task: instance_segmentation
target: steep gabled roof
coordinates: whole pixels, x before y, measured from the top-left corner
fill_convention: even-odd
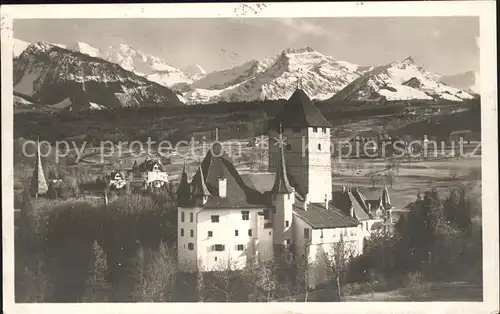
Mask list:
[[[270,207],[272,205],[268,196],[258,191],[253,187],[248,185],[243,179],[227,156],[221,150],[221,146],[216,146],[209,151],[200,165],[198,170],[194,176],[191,184],[194,195],[194,187],[201,184],[203,181],[208,193],[208,201],[202,206],[205,208],[240,208],[263,207]],[[221,177],[227,180],[226,187],[226,197],[219,197],[218,181]]]
[[[283,149],[283,145],[280,145],[279,150],[279,158],[276,171],[274,184],[270,192],[272,193],[291,194],[294,190],[290,184],[288,178],[285,162]]]
[[[144,162],[138,165],[138,169],[140,172],[151,171],[152,171],[154,166],[157,165],[159,165],[160,170],[163,170],[162,164],[159,161],[151,159],[146,159]]]
[[[344,192],[340,191],[335,191],[333,194],[333,205],[347,215],[351,214],[350,213],[350,209],[352,206],[354,216],[359,220],[366,220],[370,218],[367,212],[363,207],[367,207],[366,202],[364,205],[359,203],[365,198],[361,194],[361,197],[355,197],[354,192],[348,191]]]
[[[348,191],[347,196],[349,200],[350,206],[352,206],[354,215],[359,221],[371,219],[365,210],[354,196],[352,192]]]
[[[392,208],[391,202],[389,194],[387,187],[388,186],[384,186],[384,187],[381,198],[382,205],[384,209],[388,209]]]
[[[307,210],[304,210],[303,203],[301,202],[296,202],[293,206],[293,210],[295,215],[299,217],[307,223],[314,229],[339,228],[355,227],[359,225],[359,222],[355,219],[343,213],[343,212],[331,205],[326,209],[322,206],[318,204],[312,203],[307,204]]]
[[[280,113],[276,117],[273,122],[274,128],[277,128],[280,123],[281,123],[283,127],[298,127],[302,128],[307,127],[326,127],[331,128],[332,126],[325,118],[312,102],[305,92],[301,89],[297,89],[286,103]]]

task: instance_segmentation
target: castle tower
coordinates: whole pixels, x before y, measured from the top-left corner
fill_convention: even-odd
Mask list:
[[[31,195],[37,197],[40,195],[46,194],[48,190],[48,186],[45,177],[41,160],[40,145],[39,141],[37,141],[37,145],[36,158],[33,174],[30,185]]]
[[[269,135],[269,170],[272,172],[276,171],[279,155],[278,135],[281,131],[283,138],[284,151],[288,174],[293,178],[293,184],[298,193],[303,196],[308,195],[311,203],[324,203],[326,198],[331,201],[332,193],[332,183],[331,148],[330,133],[332,126],[314,105],[308,96],[299,86],[284,106],[282,111],[276,116],[271,125]]]
[[[284,153],[283,152],[283,145],[279,145],[278,152],[278,160],[274,184],[271,190],[275,205],[275,211],[272,216],[273,232],[273,242],[275,246],[290,245],[292,244],[293,237],[292,233],[293,205],[295,201],[295,189],[290,185],[286,170]]]

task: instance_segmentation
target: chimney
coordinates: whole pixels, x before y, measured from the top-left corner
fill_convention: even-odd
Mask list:
[[[346,190],[346,186],[342,186],[342,193],[346,193],[347,189]]]
[[[309,195],[307,192],[304,199],[304,210],[307,211],[307,206],[309,203]]]
[[[227,196],[227,179],[225,178],[219,178],[218,182],[218,186],[219,196],[221,198],[226,198]]]
[[[367,207],[368,207],[368,211],[371,212],[371,204],[372,203],[368,202]]]
[[[350,208],[350,216],[354,218],[354,214],[353,207],[352,205]]]

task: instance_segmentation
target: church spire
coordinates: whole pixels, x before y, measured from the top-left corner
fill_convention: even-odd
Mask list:
[[[31,186],[31,193],[34,197],[38,197],[39,195],[47,193],[48,187],[45,177],[41,160],[40,145],[38,138],[37,143],[36,159],[32,178],[30,188]]]
[[[293,187],[289,183],[287,174],[286,170],[283,147],[282,127],[280,123],[279,143],[278,141],[279,147],[279,156],[274,184],[271,190],[272,193],[284,193],[289,194],[294,191]]]

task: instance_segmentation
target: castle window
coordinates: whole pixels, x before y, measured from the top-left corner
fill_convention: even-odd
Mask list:
[[[190,237],[194,237],[194,231],[192,228],[190,231]]]
[[[243,251],[244,249],[244,245],[240,244],[238,245],[237,246],[237,251]]]
[[[317,133],[317,127],[313,127],[313,132],[316,133]]]
[[[211,222],[214,223],[218,223],[219,221],[219,215],[212,215],[211,218]]]
[[[304,237],[305,239],[309,239],[309,228],[304,228]]]
[[[180,234],[183,238],[184,234],[184,230],[182,227],[180,230]]]
[[[181,212],[181,222],[184,222],[185,218],[185,213],[183,212]]]
[[[208,238],[209,238],[213,236],[213,232],[212,231],[208,231],[208,236],[207,234]]]
[[[217,261],[217,257],[214,257],[214,261]]]
[[[321,151],[321,144],[318,144],[317,146],[319,151]]]
[[[225,248],[224,245],[220,244],[217,244],[213,246],[214,251],[224,251]]]
[[[328,132],[325,130],[328,130],[324,127],[325,128],[322,128],[323,133],[324,133]]]
[[[188,250],[193,250],[194,248],[194,244],[192,243],[188,243]]]
[[[190,213],[190,222],[192,223],[194,219],[194,217],[193,213]]]
[[[292,147],[290,143],[287,143],[286,145],[286,149],[287,151],[291,151]]]
[[[238,236],[239,234],[238,230],[235,230],[235,236]]]
[[[287,221],[289,220],[285,221],[285,227],[289,227],[289,221]]]
[[[248,236],[252,236],[252,229],[249,229],[248,232]]]
[[[242,220],[249,220],[249,211],[243,211],[241,212],[242,214]]]
[[[323,238],[323,229],[321,229],[320,239],[321,238]]]

